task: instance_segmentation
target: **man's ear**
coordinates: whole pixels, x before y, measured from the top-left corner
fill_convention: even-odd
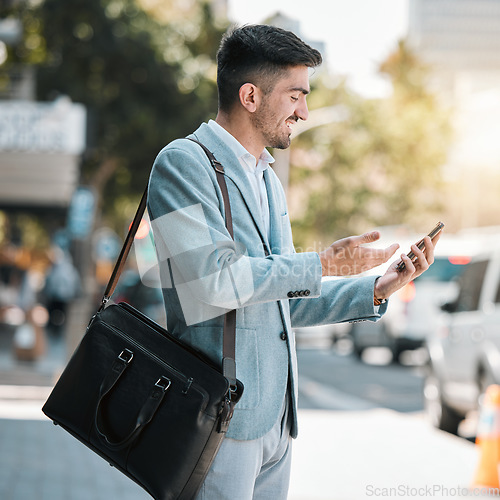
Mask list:
[[[239,96],[240,102],[245,109],[251,113],[255,112],[260,103],[261,97],[261,93],[260,89],[253,84],[249,83],[246,83],[240,87],[239,92]]]

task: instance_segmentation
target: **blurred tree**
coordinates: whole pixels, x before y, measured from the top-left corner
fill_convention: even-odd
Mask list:
[[[161,148],[171,140],[187,134],[216,111],[215,55],[219,40],[227,25],[215,23],[209,3],[203,1],[187,2],[190,6],[183,17],[178,16],[172,21],[161,13],[177,0],[162,0],[161,4],[150,0],[74,0],[69,4],[64,0],[43,0],[39,2],[13,2],[8,13],[23,19],[24,39],[8,55],[13,62],[37,65],[37,93],[40,100],[53,99],[63,94],[87,107],[89,146],[82,163],[82,183],[93,185],[103,201],[103,207],[116,228],[121,231],[146,183],[153,160]]]
[[[347,111],[345,120],[305,132],[293,142],[290,198],[295,238],[303,248],[320,243],[326,245],[336,238],[362,232],[374,226],[406,223],[420,231],[433,225],[440,206],[441,192],[440,168],[445,162],[450,136],[449,114],[428,89],[426,69],[408,48],[405,42],[401,41],[394,52],[380,65],[380,72],[389,78],[393,88],[392,96],[382,99],[365,99],[347,90],[343,81],[332,88],[331,78],[321,81],[310,99],[311,108],[339,104]]]

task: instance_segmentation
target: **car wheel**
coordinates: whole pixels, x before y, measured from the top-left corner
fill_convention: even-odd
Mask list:
[[[424,403],[426,415],[433,426],[441,430],[457,435],[458,431],[458,427],[463,417],[445,403],[442,394],[441,383],[431,367],[429,367],[424,383]]]
[[[352,341],[353,351],[353,352],[357,358],[361,359],[362,357],[363,352],[365,348],[361,344],[360,346],[359,340],[357,336],[356,328],[354,326],[351,330],[350,335]]]
[[[393,363],[400,363],[400,356],[401,354],[404,350],[401,344],[398,339],[393,339],[390,348],[392,355]]]
[[[364,348],[356,345],[355,343],[353,347],[353,352],[358,359],[362,359],[362,355],[364,351]]]

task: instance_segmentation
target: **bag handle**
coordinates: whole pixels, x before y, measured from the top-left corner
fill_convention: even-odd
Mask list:
[[[138,414],[135,425],[131,432],[125,437],[119,441],[115,441],[109,438],[101,428],[100,423],[102,421],[101,410],[101,404],[106,396],[110,393],[129,365],[133,358],[133,352],[125,348],[118,356],[113,363],[107,375],[101,384],[98,401],[95,414],[95,428],[99,436],[110,449],[117,450],[127,447],[136,439],[148,423],[151,421],[159,407],[171,383],[170,379],[164,376],[160,377],[158,381],[154,384],[153,388]]]
[[[146,207],[147,199],[148,187],[146,187],[131,225],[117,260],[106,288],[98,311],[103,310],[113,294],[126,261]],[[236,371],[235,354],[236,332],[236,310],[231,310],[225,314],[223,334],[223,349],[222,372],[229,382],[231,391],[236,392]],[[221,163],[217,161],[213,153],[200,142],[192,138],[186,138],[196,143],[203,149],[216,173],[216,178],[222,193],[225,212],[225,225],[232,239],[234,240],[231,210],[228,191],[225,179],[224,168]]]

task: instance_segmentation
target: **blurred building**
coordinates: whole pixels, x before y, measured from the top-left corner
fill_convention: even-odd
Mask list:
[[[455,192],[456,212],[462,215],[461,226],[472,226],[490,224],[500,224],[496,187],[500,186],[500,84],[500,0],[409,0],[409,41],[416,51],[431,68],[433,77],[432,84],[453,111],[455,134],[454,144],[450,153],[445,173],[451,181],[461,183],[463,192]]]
[[[68,97],[61,97],[52,102],[36,102],[35,71],[32,66],[10,65],[3,70],[0,94],[0,209],[11,211],[39,211],[67,210],[79,179],[80,158],[86,146],[86,111],[83,105],[72,103]],[[21,23],[14,19],[0,20],[0,52],[5,51],[8,45],[15,46],[22,36]]]
[[[12,100],[0,101],[0,179],[0,208],[41,210],[45,209],[68,208],[79,178],[79,169],[80,157],[85,147],[85,108],[81,105],[72,103],[68,98],[60,98],[49,103],[26,100]]]
[[[452,72],[472,71],[476,72],[500,70],[500,2],[496,0],[410,0],[410,17],[409,32],[410,38],[421,54],[428,62],[442,69]]]
[[[29,318],[37,303],[44,300],[44,277],[51,264],[52,252],[48,252],[49,241],[68,251],[70,247],[70,238],[83,238],[87,236],[82,230],[89,232],[94,215],[94,202],[93,195],[79,189],[81,157],[86,147],[86,110],[83,105],[74,103],[66,96],[61,96],[50,102],[40,102],[36,100],[36,70],[33,66],[7,61],[8,49],[15,50],[22,39],[23,28],[19,19],[0,19],[0,327],[4,332],[6,324],[10,324],[8,312],[20,308],[24,313],[15,325],[19,325]],[[44,335],[37,333],[37,339]]]

